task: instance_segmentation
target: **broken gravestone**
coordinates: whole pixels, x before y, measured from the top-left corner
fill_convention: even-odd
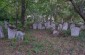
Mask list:
[[[17,40],[23,40],[25,33],[21,32],[23,31],[18,31],[17,30],[16,35]]]
[[[8,22],[6,21],[4,21],[5,29],[9,28],[8,27]]]
[[[78,27],[74,27],[72,28],[71,29],[71,36],[79,36],[80,32],[80,28]]]
[[[62,30],[63,26],[64,25],[60,24],[58,26],[58,30]]]
[[[13,28],[8,27],[8,39],[11,39],[15,38],[16,33],[16,29],[11,29]]]
[[[62,31],[63,30],[67,30],[68,28],[68,23],[66,21],[63,25]]]
[[[1,25],[0,27],[0,38],[3,38],[4,36],[3,30]]]
[[[33,29],[37,29],[38,24],[36,23],[33,24]]]
[[[55,30],[53,30],[53,35],[55,36],[59,35],[59,31]]]

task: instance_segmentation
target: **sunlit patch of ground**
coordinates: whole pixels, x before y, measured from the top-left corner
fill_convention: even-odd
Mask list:
[[[62,34],[60,37],[58,36],[55,37],[50,34],[49,32],[42,30],[28,30],[30,31],[26,32],[26,34],[25,38],[23,42],[19,42],[8,40],[3,40],[5,39],[2,40],[1,38],[0,43],[0,55],[85,55],[85,42],[81,40],[80,40],[76,37],[69,37],[71,36],[67,37],[62,37]]]

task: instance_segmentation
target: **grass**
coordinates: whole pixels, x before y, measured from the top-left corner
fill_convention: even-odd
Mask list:
[[[0,50],[4,50],[4,51],[1,51],[0,54],[1,55],[10,55],[17,54],[17,52],[22,55],[84,55],[85,51],[85,44],[84,39],[85,41],[83,34],[84,34],[84,30],[83,33],[80,34],[81,37],[76,37],[76,38],[68,36],[69,37],[63,37],[55,36],[57,37],[52,37],[52,35],[48,34],[50,33],[43,30],[42,31],[38,30],[30,30],[28,31],[27,31],[25,36],[23,42],[22,41],[19,45],[18,41],[15,40],[17,39],[7,40],[8,41],[4,40],[6,39],[0,40],[0,48],[1,46]],[[10,45],[12,42],[12,46]],[[1,45],[2,42],[3,45]],[[2,52],[3,52],[5,53],[3,54]],[[68,35],[67,33],[66,35]]]

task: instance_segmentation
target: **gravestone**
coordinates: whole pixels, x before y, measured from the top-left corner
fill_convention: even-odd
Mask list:
[[[15,38],[16,33],[16,29],[12,29],[8,27],[8,39],[12,39]]]
[[[45,29],[44,25],[43,27],[42,25],[42,29]]]
[[[3,38],[4,36],[3,30],[1,26],[0,27],[0,38]]]
[[[45,22],[45,26],[47,30],[48,29],[51,28],[50,21],[46,21],[48,22]]]
[[[6,21],[4,21],[5,29],[9,28],[8,27],[8,22]]]
[[[80,30],[80,28],[78,27],[74,27],[72,28],[71,29],[71,36],[79,36]]]
[[[51,27],[53,31],[54,30],[56,29],[56,25],[53,23],[51,23]]]
[[[80,27],[83,31],[85,29],[85,25],[81,25]]]
[[[33,29],[37,29],[37,25],[38,27],[37,23],[34,23],[33,25]]]
[[[66,21],[63,25],[62,31],[63,30],[67,30],[68,28],[68,23]]]
[[[63,26],[64,25],[60,24],[58,26],[58,30],[62,30]]]
[[[70,29],[76,26],[74,25],[76,24],[71,24],[70,27]]]
[[[55,30],[53,30],[53,35],[56,35],[54,36],[59,35],[59,31]]]
[[[23,31],[18,31],[17,30],[16,35],[17,40],[23,40],[25,33],[21,32]]]
[[[38,29],[42,29],[42,23],[38,23]]]

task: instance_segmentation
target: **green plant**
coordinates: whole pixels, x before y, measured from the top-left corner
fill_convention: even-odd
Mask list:
[[[85,30],[82,30],[80,33],[80,34],[78,38],[79,39],[83,41],[85,41]]]
[[[27,36],[24,37],[24,42],[25,44],[29,44],[30,42],[29,37]]]
[[[71,32],[70,30],[66,30],[68,31],[63,31],[63,33],[65,36],[69,36]]]
[[[10,40],[11,42],[11,46],[15,48],[16,48],[17,40],[18,39],[14,38]]]
[[[36,53],[37,53],[43,50],[44,48],[43,44],[42,44],[38,42],[35,42],[31,45],[33,45],[33,49],[32,50]]]

